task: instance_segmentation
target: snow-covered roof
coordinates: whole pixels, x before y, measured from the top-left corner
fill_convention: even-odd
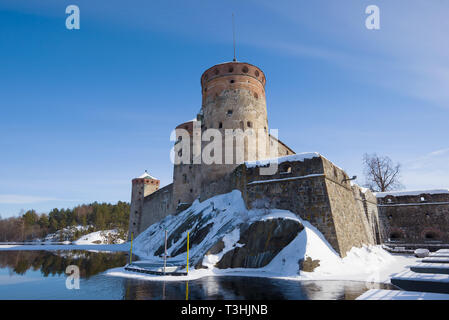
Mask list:
[[[151,179],[158,180],[158,179],[154,177],[147,173],[149,172],[145,171],[146,172],[137,178],[142,179]]]
[[[261,160],[255,161],[249,161],[245,162],[246,167],[249,168],[264,166],[268,165],[271,163],[277,163],[279,164],[285,162],[299,161],[303,161],[306,159],[310,159],[322,156],[319,153],[315,152],[305,152],[307,153],[302,153],[291,155],[275,158]]]
[[[411,190],[407,191],[407,190],[403,191],[399,191],[379,192],[375,193],[376,198],[382,198],[390,195],[393,196],[418,196],[422,194],[447,194],[449,193],[449,189],[435,189],[431,190]]]

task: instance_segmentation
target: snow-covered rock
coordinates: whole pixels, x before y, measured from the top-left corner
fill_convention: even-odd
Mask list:
[[[415,256],[419,258],[423,258],[429,256],[429,252],[430,253],[428,249],[416,249],[414,252]]]
[[[73,242],[73,243],[77,245],[96,244],[120,244],[125,242],[124,240],[119,238],[119,233],[118,231],[114,229],[115,230],[108,230],[93,232],[83,236],[79,239]]]
[[[213,197],[201,203],[197,200],[186,210],[176,215],[168,216],[158,223],[152,225],[135,239],[133,251],[143,259],[155,262],[163,261],[165,230],[168,236],[167,249],[169,261],[176,263],[185,263],[187,256],[187,231],[190,235],[190,269],[189,277],[199,277],[214,274],[232,274],[277,277],[295,279],[360,280],[370,282],[388,282],[390,274],[404,270],[405,266],[414,262],[416,258],[393,255],[377,246],[354,248],[348,252],[346,257],[342,259],[326,240],[319,230],[290,211],[277,209],[246,209],[240,191],[235,190],[230,193]],[[294,233],[292,238],[279,240],[280,232],[275,232],[276,228],[284,228]],[[247,230],[259,231],[260,239],[254,235],[249,245]],[[233,257],[236,252],[245,252],[245,246],[247,256],[255,255],[246,262],[244,256]],[[114,270],[115,275],[127,273]],[[292,224],[281,222],[288,220],[296,223]],[[271,224],[260,224],[271,221],[277,220]],[[257,222],[260,226],[251,228]],[[226,258],[228,262],[223,262]]]

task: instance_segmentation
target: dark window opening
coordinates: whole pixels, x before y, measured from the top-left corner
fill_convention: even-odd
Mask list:
[[[402,238],[400,233],[398,232],[394,232],[390,234],[390,239],[395,240],[400,239]]]
[[[227,116],[231,116],[233,114],[233,110],[228,110],[227,112]]]
[[[247,66],[244,66],[242,69],[242,70],[244,73],[248,73],[249,70]]]
[[[222,128],[223,126],[222,122],[219,123],[219,128]]]
[[[235,82],[236,81],[232,79],[231,81],[230,79],[230,82],[231,84]]]
[[[425,239],[430,240],[437,240],[439,237],[437,233],[433,232],[427,232],[425,235]]]
[[[249,121],[247,121],[247,127],[251,128],[252,127],[252,123]]]
[[[281,173],[286,174],[288,174],[292,172],[292,167],[289,165],[284,165],[281,170]]]

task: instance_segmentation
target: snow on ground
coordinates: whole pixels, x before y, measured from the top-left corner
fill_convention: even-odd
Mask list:
[[[83,236],[79,239],[73,242],[73,243],[77,245],[94,244],[108,244],[109,242],[108,238],[109,239],[113,237],[117,237],[118,233],[118,231],[114,229],[115,230],[108,230],[93,232]],[[114,243],[120,244],[126,242],[122,239],[117,239]]]
[[[371,289],[360,296],[355,300],[449,300],[449,294],[443,294],[423,292],[405,291],[393,290]]]
[[[189,269],[189,276],[158,276],[132,273],[118,267],[105,272],[110,275],[152,280],[175,281],[190,280],[213,275],[269,277],[296,280],[343,280],[362,281],[378,283],[389,283],[391,275],[405,270],[418,260],[414,256],[394,255],[377,246],[354,248],[342,259],[325,239],[321,232],[308,222],[301,219],[291,212],[286,210],[272,209],[258,209],[246,210],[239,191],[235,190],[231,193],[214,197],[201,203],[197,201],[188,209],[175,216],[169,216],[160,222],[151,226],[136,238],[134,252],[143,259],[149,262],[161,262],[162,258],[154,256],[154,251],[164,243],[164,229],[168,230],[169,234],[185,221],[187,217],[197,214],[202,214],[202,218],[209,217],[214,224],[206,238],[198,245],[191,248],[191,258],[196,254],[204,254],[217,240],[222,239],[225,245],[223,250],[218,254],[205,256],[202,263],[208,269]],[[252,222],[277,218],[290,219],[295,220],[303,224],[304,230],[298,234],[296,238],[283,248],[269,264],[262,268],[254,269],[250,268],[218,269],[213,266],[228,251],[238,245],[239,235],[239,225],[244,222]],[[321,265],[312,272],[302,272],[298,275],[298,261],[309,257],[314,260],[319,260]],[[168,260],[186,261],[186,252]],[[183,234],[176,244],[172,245],[170,249],[174,248],[185,239],[187,234]],[[196,226],[192,225],[191,230]]]
[[[393,276],[395,277],[392,278],[403,280],[427,281],[432,282],[449,283],[449,275],[447,274],[429,273],[419,273],[408,270],[399,273]]]
[[[449,193],[449,189],[434,189],[430,190],[410,190],[398,191],[378,192],[374,195],[378,198],[382,198],[390,195],[393,196],[418,196],[422,194],[445,194]]]
[[[48,251],[59,250],[81,250],[109,252],[124,251],[129,251],[130,247],[130,243],[124,243],[122,244],[112,244],[94,245],[96,244],[79,245],[67,244],[69,245],[53,244],[47,244],[25,245],[19,245],[21,244],[13,245],[0,245],[0,251],[27,251],[44,250]]]
[[[61,242],[61,239],[71,239],[77,230],[78,231],[84,231],[88,230],[88,229],[93,226],[85,226],[80,225],[76,226],[70,226],[57,231],[55,233],[49,234],[44,238],[35,240],[35,242],[52,243],[59,242],[57,243]],[[69,241],[65,241],[63,242],[70,243]]]

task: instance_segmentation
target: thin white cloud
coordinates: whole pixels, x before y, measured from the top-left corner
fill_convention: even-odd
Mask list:
[[[369,32],[364,27],[365,14],[363,9],[368,5],[357,1],[347,1],[344,6],[339,2],[332,2],[319,0],[313,3],[320,3],[320,19],[316,19],[317,5],[306,6],[297,2],[282,2],[283,5],[269,1],[261,1],[260,3],[284,18],[291,26],[291,30],[298,29],[298,36],[294,34],[283,40],[260,38],[249,40],[271,49],[275,49],[282,53],[300,57],[309,56],[330,61],[347,69],[356,70],[360,81],[368,82],[409,97],[425,101],[443,108],[449,108],[449,66],[448,62],[449,46],[446,40],[449,29],[449,22],[445,17],[449,4],[444,1],[437,2],[432,6],[417,0],[391,2],[381,0],[381,31]],[[300,35],[314,32],[320,41],[307,39]],[[324,43],[328,48],[320,48]],[[309,46],[310,41],[315,42]]]
[[[420,157],[408,161],[404,163],[403,170],[404,183],[407,187],[411,186],[414,188],[449,188],[449,148],[444,148],[427,153]]]
[[[447,148],[445,149],[437,150],[430,153],[429,152],[429,156],[437,156],[447,153],[449,153],[449,148]]]

